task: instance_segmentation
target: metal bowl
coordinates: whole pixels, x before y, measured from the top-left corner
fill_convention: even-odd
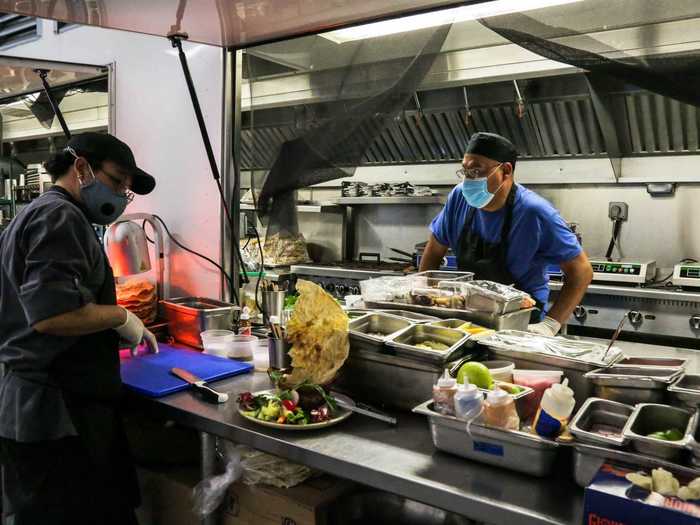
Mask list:
[[[673,461],[679,458],[684,449],[688,448],[697,426],[697,414],[686,410],[666,405],[641,403],[637,405],[624,428],[623,435],[630,440],[634,449],[641,453]],[[682,439],[675,441],[668,441],[648,436],[655,432],[674,428],[680,430],[685,435]]]
[[[623,434],[624,427],[633,411],[633,407],[628,405],[600,398],[589,398],[578,411],[571,422],[570,431],[580,442],[596,445],[623,447],[627,441]]]

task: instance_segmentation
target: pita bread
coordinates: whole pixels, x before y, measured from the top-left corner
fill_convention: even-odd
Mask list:
[[[288,379],[291,383],[297,384],[305,380],[322,385],[331,382],[349,355],[348,317],[335,299],[319,286],[309,281],[299,280],[296,286],[299,296],[292,316],[287,325],[287,338],[291,344],[290,354],[292,361],[293,372]]]

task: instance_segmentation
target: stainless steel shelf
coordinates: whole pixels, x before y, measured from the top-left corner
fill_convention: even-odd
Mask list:
[[[327,202],[329,203],[307,204],[300,204],[296,206],[297,210],[301,213],[343,213],[344,208],[333,202]],[[240,203],[240,211],[253,211],[256,209],[254,205],[246,203]]]
[[[440,195],[433,195],[435,196],[419,197],[402,196],[386,197],[341,197],[336,200],[337,204],[346,206],[359,205],[439,205],[444,203],[444,198]]]

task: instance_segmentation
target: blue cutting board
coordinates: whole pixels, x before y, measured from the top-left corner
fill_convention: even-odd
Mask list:
[[[122,382],[132,390],[149,397],[160,397],[187,389],[189,384],[170,373],[171,368],[177,367],[188,371],[208,382],[248,372],[254,368],[252,364],[206,354],[196,351],[173,347],[159,342],[160,353],[156,354],[142,354],[136,357],[129,356],[121,358],[121,372]]]

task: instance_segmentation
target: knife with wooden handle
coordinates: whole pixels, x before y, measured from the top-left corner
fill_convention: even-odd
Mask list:
[[[214,403],[225,403],[229,397],[227,393],[221,393],[208,386],[205,381],[188,371],[181,368],[172,368],[171,373],[176,376],[192,385],[197,392],[199,392],[206,401]]]

